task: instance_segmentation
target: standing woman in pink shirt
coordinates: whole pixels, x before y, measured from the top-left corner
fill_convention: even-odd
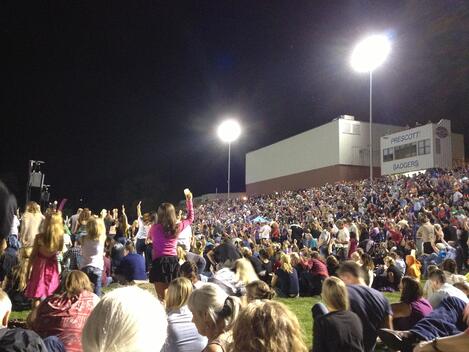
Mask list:
[[[153,260],[149,278],[151,283],[154,283],[155,289],[158,295],[159,299],[164,300],[165,291],[168,287],[170,282],[179,276],[179,272],[180,266],[178,260],[176,249],[178,236],[187,226],[190,226],[194,219],[193,205],[192,200],[192,194],[187,188],[184,192],[186,199],[187,219],[178,222],[178,220],[174,206],[170,203],[163,203],[159,206],[157,214],[157,223],[152,225],[149,231],[149,235],[152,240],[152,258]]]

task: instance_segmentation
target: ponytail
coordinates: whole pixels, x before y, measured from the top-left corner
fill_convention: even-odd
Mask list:
[[[224,321],[224,330],[230,330],[240,311],[241,306],[241,302],[239,298],[232,296],[228,296],[225,300],[222,310],[218,313],[218,317]]]

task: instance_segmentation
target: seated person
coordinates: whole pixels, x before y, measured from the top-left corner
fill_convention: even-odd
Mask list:
[[[297,297],[299,294],[299,280],[298,275],[296,269],[292,266],[291,261],[290,255],[282,253],[280,260],[280,267],[275,273],[272,279],[272,287],[276,289],[279,296],[284,297]]]
[[[185,278],[181,277],[174,280],[170,283],[165,297],[166,301],[166,309],[168,316],[168,337],[162,352],[200,352],[207,344],[207,338],[199,334],[196,327],[192,321],[193,317],[187,305],[190,296],[193,290],[191,282]]]
[[[123,351],[142,352],[153,352],[161,350],[167,337],[167,318],[163,306],[159,300],[149,292],[134,286],[129,286],[116,289],[105,294],[89,316],[83,329],[82,340],[83,352],[100,352],[104,351],[111,352]]]
[[[277,301],[267,300],[251,302],[245,309],[243,309],[234,323],[231,342],[228,350],[232,352],[284,352],[286,351],[303,352],[309,351],[303,341],[301,330],[297,317],[283,304]]]
[[[190,261],[187,261],[181,265],[180,270],[180,276],[189,279],[195,289],[199,288],[204,285],[207,281],[207,277],[198,274],[198,269],[195,263]]]
[[[408,330],[413,326],[421,319],[429,314],[433,309],[431,305],[423,296],[423,291],[419,282],[414,278],[408,276],[404,276],[401,281],[401,293],[400,302],[392,304],[391,306],[393,314],[393,325],[396,330]]]
[[[469,300],[466,295],[462,291],[450,284],[446,282],[446,277],[443,271],[438,269],[429,274],[429,281],[431,282],[432,288],[434,292],[428,299],[434,309],[438,306],[445,297],[456,297],[460,299],[465,303],[469,303]]]
[[[115,271],[114,280],[121,283],[127,283],[138,280],[147,280],[147,276],[145,270],[145,261],[142,255],[137,254],[133,243],[129,241],[125,246],[124,251],[124,255]]]
[[[457,335],[468,329],[469,319],[469,306],[459,298],[450,296],[443,299],[440,305],[429,314],[418,322],[409,331],[403,331],[387,329],[382,329],[377,333],[381,339],[387,346],[396,351],[409,352],[415,351],[414,348],[417,345],[426,345],[424,351],[440,351],[439,338]],[[462,345],[458,351],[467,351],[467,345]],[[456,352],[456,350],[444,350],[447,352]],[[428,344],[419,344],[422,342],[431,342]],[[457,342],[461,336],[455,338]],[[462,341],[468,341],[463,338]]]
[[[12,304],[7,294],[0,288],[0,350],[4,351],[27,352],[33,351],[38,352],[48,352],[48,350],[40,336],[33,331],[20,328],[15,328],[9,329],[8,326],[9,317],[11,312]]]
[[[312,309],[314,322],[313,333],[313,352],[333,352],[337,351],[348,352],[362,352],[364,349],[362,324],[359,317],[354,313],[350,311],[348,292],[344,282],[336,277],[331,277],[324,280],[322,291],[322,298],[326,306],[321,303],[316,304]]]
[[[92,286],[86,274],[80,271],[76,270],[70,272],[67,276],[65,282],[65,292],[60,295],[52,296],[41,302],[37,308],[33,310],[28,318],[28,323],[30,327],[42,337],[57,336],[63,343],[67,352],[80,352],[82,349],[81,340],[82,330],[87,319],[94,307],[99,302],[99,297],[94,294]]]
[[[420,270],[421,266],[420,262],[416,259],[414,255],[407,255],[406,258],[406,275],[410,277],[414,278],[419,281],[421,278],[421,272]]]
[[[12,303],[12,311],[20,311],[29,310],[31,307],[31,300],[24,295],[29,277],[29,273],[28,269],[30,264],[30,257],[32,250],[32,246],[27,248],[21,248],[19,252],[20,254],[20,259],[19,264],[14,267],[11,272],[7,277],[4,283],[4,287]]]

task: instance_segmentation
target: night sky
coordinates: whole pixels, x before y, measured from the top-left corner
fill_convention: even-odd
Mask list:
[[[24,201],[28,159],[45,160],[46,184],[51,184],[53,199],[69,198],[71,206],[86,205],[95,208],[117,206],[123,202],[129,206],[137,199],[144,199],[144,208],[155,208],[159,201],[181,199],[184,187],[191,187],[195,195],[226,190],[227,147],[216,138],[216,126],[227,113],[238,117],[243,127],[243,135],[232,147],[232,191],[244,191],[244,163],[245,153],[329,121],[341,114],[350,114],[361,120],[368,120],[368,76],[355,73],[348,64],[353,44],[369,33],[387,33],[393,40],[392,53],[384,65],[374,72],[374,118],[377,122],[403,125],[447,118],[453,122],[453,131],[469,135],[469,1],[245,1],[3,1],[0,6],[1,78],[0,178]]]

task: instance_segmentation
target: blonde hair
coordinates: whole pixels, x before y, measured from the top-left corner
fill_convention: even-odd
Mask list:
[[[135,352],[148,352],[159,351],[164,344],[167,336],[167,319],[165,311],[160,301],[149,292],[134,286],[119,288],[105,294],[89,316],[83,329],[81,341],[84,352],[118,352],[122,351]]]
[[[184,277],[180,277],[175,279],[170,283],[165,297],[166,301],[166,309],[169,313],[169,311],[178,309],[186,305],[193,290],[192,286],[192,282],[188,279]]]
[[[284,304],[274,301],[260,301],[258,300],[251,303],[241,312],[233,328],[232,334],[233,340],[230,347],[232,352],[282,352],[286,351],[307,352],[308,350],[302,338],[302,331],[297,318]]]
[[[101,239],[103,239],[106,234],[106,230],[105,225],[103,219],[95,217],[91,217],[88,221],[86,225],[87,234],[84,238],[84,240],[88,240],[97,241]]]
[[[236,279],[246,285],[254,281],[259,280],[259,279],[251,263],[248,259],[243,258],[235,261],[235,265]]]
[[[33,201],[31,201],[27,203],[25,211],[29,213],[37,213],[41,212],[41,210],[39,204]]]
[[[383,261],[384,261],[384,262],[388,267],[392,265],[395,265],[395,261],[392,257],[388,256],[386,257],[385,257]]]
[[[87,275],[81,271],[77,270],[73,270],[66,276],[65,285],[65,290],[68,296],[71,297],[80,295],[84,291],[93,292],[92,286],[90,281]]]
[[[275,297],[275,291],[265,282],[260,280],[256,280],[246,285],[246,297],[248,302],[250,302],[259,299],[269,299],[269,300]]]
[[[30,258],[32,251],[32,247],[22,247],[19,252],[19,263],[12,270],[12,276],[13,286],[16,281],[16,287],[19,292],[23,292],[26,288],[27,284],[29,280],[29,273],[30,275],[29,268]]]
[[[325,304],[330,308],[337,310],[349,310],[349,305],[348,292],[344,282],[336,277],[328,277],[323,283],[321,296]]]
[[[42,237],[42,243],[47,250],[51,252],[57,252],[63,248],[64,236],[64,228],[62,215],[63,214],[59,211],[54,212],[47,214],[44,221],[44,229]]]
[[[0,288],[0,329],[2,326],[2,322],[4,318],[7,313],[12,311],[12,304],[10,299],[6,292],[4,291]]]
[[[193,314],[199,317],[206,313],[210,319],[210,324],[221,331],[226,331],[230,330],[239,313],[241,305],[240,298],[229,296],[217,285],[211,283],[207,283],[200,288],[193,291],[189,299],[188,304],[189,308]]]
[[[281,258],[280,256],[281,269],[288,273],[292,273],[293,271],[293,267],[291,263],[291,259],[290,255],[282,253]]]

